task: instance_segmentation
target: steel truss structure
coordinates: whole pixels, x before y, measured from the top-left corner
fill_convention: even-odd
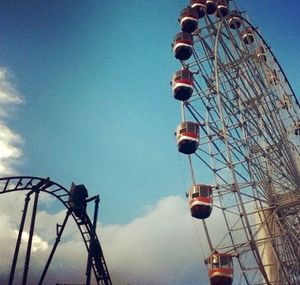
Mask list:
[[[62,186],[48,178],[44,178],[24,176],[18,176],[16,177],[10,177],[0,178],[0,194],[3,194],[18,191],[26,192],[24,207],[20,223],[18,236],[13,258],[9,279],[9,285],[13,284],[17,264],[19,255],[19,251],[30,199],[34,196],[27,247],[22,281],[22,285],[26,285],[28,278],[31,253],[32,242],[34,231],[38,202],[40,192],[44,192],[53,196],[65,206],[66,210],[66,215],[62,225],[57,225],[57,234],[56,239],[38,283],[39,285],[43,284],[47,272],[68,220],[71,215],[77,225],[83,239],[88,255],[86,274],[86,285],[91,284],[91,272],[93,271],[97,284],[106,285],[112,285],[111,280],[100,243],[96,233],[96,227],[98,211],[99,195],[86,199],[86,203],[94,201],[95,205],[93,221],[91,221],[85,210],[81,215],[75,214],[74,210],[70,205],[70,192]]]
[[[192,33],[193,41],[193,49],[191,58],[180,61],[182,68],[192,72],[194,89],[191,98],[182,102],[182,121],[196,121],[200,127],[200,142],[196,153],[187,156],[191,169],[193,185],[203,181],[204,165],[209,171],[213,188],[213,211],[210,217],[202,221],[208,243],[207,254],[216,251],[234,255],[234,270],[235,274],[233,284],[262,285],[293,285],[300,284],[300,167],[299,136],[299,103],[283,71],[271,50],[259,32],[249,21],[245,12],[239,12],[240,28],[231,29],[229,22],[233,15],[230,11],[239,10],[231,0],[229,15],[222,17],[207,14],[199,20],[198,29]],[[224,231],[215,229],[215,218],[223,216]],[[252,30],[253,42],[245,40],[243,31]]]

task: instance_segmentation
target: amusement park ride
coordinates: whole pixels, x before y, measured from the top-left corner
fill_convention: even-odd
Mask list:
[[[245,12],[240,11],[233,1],[223,0],[191,0],[189,5],[181,11],[179,20],[181,31],[176,35],[172,44],[174,55],[181,65],[181,69],[175,72],[172,81],[173,97],[181,103],[181,122],[177,128],[176,139],[179,152],[186,156],[191,174],[191,186],[187,195],[192,217],[199,220],[207,242],[205,263],[211,285],[245,284],[250,285],[300,285],[300,163],[299,146],[300,130],[299,103],[283,71],[271,50],[259,32],[249,21]],[[222,218],[224,230],[215,228],[215,220]]]
[[[172,79],[172,94],[181,106],[181,121],[176,131],[176,140],[179,152],[186,156],[191,178],[191,184],[187,194],[191,215],[198,223],[207,241],[205,263],[211,285],[300,285],[300,105],[282,69],[270,48],[259,32],[250,22],[245,12],[239,10],[233,0],[191,0],[189,5],[181,11],[179,21],[181,32],[176,34],[172,45],[174,54],[181,66]],[[31,253],[39,195],[43,191],[62,203],[66,210],[65,218],[62,224],[57,226],[56,238],[38,283],[43,284],[69,218],[73,218],[83,239],[87,252],[86,285],[90,285],[93,272],[95,283],[103,285],[112,285],[96,229],[99,200],[99,196],[89,197],[85,186],[72,184],[70,191],[47,178],[20,176],[0,178],[0,195],[17,191],[25,192],[25,200],[10,272],[8,285],[16,284],[15,274],[19,259],[19,253],[31,197],[34,197],[29,225],[29,232],[21,285],[28,284]],[[86,211],[87,204],[93,201],[95,205],[92,221]],[[215,228],[221,217],[223,228]]]
[[[23,176],[18,177],[12,177],[0,178],[0,194],[4,194],[19,191],[26,193],[23,211],[20,223],[16,245],[12,261],[9,278],[8,285],[16,284],[20,284],[24,285],[28,284],[28,278],[32,244],[33,240],[36,217],[39,195],[42,192],[51,195],[63,204],[66,210],[65,218],[62,225],[57,225],[57,229],[56,238],[51,251],[39,280],[36,284],[40,285],[44,284],[45,278],[56,250],[58,246],[64,230],[70,216],[72,216],[82,236],[87,252],[86,285],[90,285],[92,272],[94,273],[94,279],[97,285],[112,285],[111,281],[99,240],[96,233],[97,215],[98,217],[99,196],[88,197],[88,192],[84,185],[78,185],[72,184],[70,191],[48,178],[31,177]],[[21,283],[15,280],[16,267],[18,263],[20,247],[31,196],[34,196],[29,229],[29,234]],[[94,214],[92,222],[86,211],[87,204],[93,201],[95,202]]]

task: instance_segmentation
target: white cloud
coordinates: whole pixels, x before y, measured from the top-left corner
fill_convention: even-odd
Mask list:
[[[104,247],[104,251],[114,284],[129,284],[133,285],[138,284],[158,284],[156,285],[177,284],[201,284],[201,282],[207,282],[207,275],[203,264],[204,257],[197,241],[193,224],[189,211],[187,207],[187,203],[182,197],[169,197],[161,199],[153,208],[152,211],[126,225],[114,225],[101,228],[100,237]]]
[[[11,83],[10,78],[8,72],[4,67],[0,67],[0,175],[2,176],[11,175],[16,173],[15,167],[16,163],[19,163],[19,160],[22,155],[22,151],[19,144],[22,144],[22,139],[19,134],[16,133],[8,127],[5,118],[10,115],[13,110],[15,105],[23,102],[23,100]]]
[[[18,104],[23,102],[22,98],[21,97],[18,93],[14,86],[12,85],[11,80],[12,79],[7,70],[6,68],[0,67],[0,102],[3,106],[3,104],[7,105],[12,104]]]
[[[140,284],[175,285],[185,284],[194,285],[208,282],[207,275],[204,264],[204,256],[197,240],[193,226],[193,221],[188,210],[186,200],[180,197],[167,197],[160,200],[142,217],[137,218],[125,225],[117,225],[99,226],[98,236],[101,242],[108,267],[114,285]],[[55,282],[78,283],[85,283],[85,270],[87,255],[85,247],[75,223],[70,221],[58,247],[53,261],[44,284],[55,284]],[[65,212],[63,211],[53,215],[43,211],[38,213],[36,220],[36,227],[30,268],[36,269],[29,276],[32,284],[37,282],[50,251],[55,238],[55,227],[57,222],[62,223]],[[6,246],[1,248],[1,254],[11,260],[16,238],[17,225],[14,220],[22,214],[18,208],[18,215],[8,216],[3,215],[1,225],[8,230],[9,235],[6,239]],[[23,245],[20,255],[20,260],[24,259],[26,245]],[[18,266],[18,272],[22,271],[22,260]],[[19,272],[16,277],[16,281],[21,280],[21,276]],[[2,265],[2,272],[8,271],[8,269]],[[5,266],[10,267],[10,261]],[[0,241],[4,239],[0,236]]]
[[[38,235],[33,235],[32,240],[32,251],[33,253],[39,251],[39,250],[44,251],[46,251],[48,248],[48,244],[47,242],[42,240]],[[29,238],[29,233],[25,231],[23,231],[22,236],[22,242],[23,242],[27,243]],[[18,231],[16,230],[14,230],[16,238],[18,235]]]

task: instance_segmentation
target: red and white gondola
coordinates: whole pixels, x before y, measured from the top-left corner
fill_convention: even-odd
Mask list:
[[[227,16],[229,12],[228,1],[229,0],[218,0],[217,3],[217,11],[216,15],[219,17],[223,17]]]
[[[174,39],[173,46],[173,50],[175,58],[181,60],[186,60],[190,58],[193,52],[193,38],[191,34],[186,32],[179,32],[181,33],[177,33]]]
[[[193,75],[187,68],[183,68],[185,69],[178,70],[174,75],[172,79],[172,89],[174,98],[180,101],[185,101],[189,99],[192,95],[194,88],[193,79]]]
[[[178,151],[184,154],[191,154],[195,153],[198,148],[199,144],[199,124],[194,122],[186,121],[180,124],[177,128],[176,134],[176,138],[178,149]]]
[[[196,184],[191,187],[189,191],[188,197],[190,209],[192,217],[199,219],[204,219],[208,218],[211,214],[213,205],[212,206],[213,201],[212,196],[212,187],[209,185],[200,184]]]
[[[235,10],[233,10],[230,14],[230,16],[228,16],[228,24],[230,28],[236,30],[234,29],[239,29],[241,27],[242,23],[241,15],[239,11]]]
[[[182,10],[180,16],[179,22],[180,22],[181,29],[183,32],[192,33],[196,31],[198,27],[198,10],[189,6],[188,6]]]
[[[217,1],[215,0],[206,0],[206,8],[207,14],[212,15],[210,14],[214,14],[217,10],[218,4],[217,6]]]
[[[196,8],[198,12],[198,18],[200,19],[205,16],[206,10],[206,0],[192,0],[190,1],[190,5],[192,8]]]
[[[223,253],[219,253],[215,251],[204,261],[206,262],[208,269],[208,273],[211,285],[231,285],[233,281],[234,277],[233,268],[232,256],[231,254]]]

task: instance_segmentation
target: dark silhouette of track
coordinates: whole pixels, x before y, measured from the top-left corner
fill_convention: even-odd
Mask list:
[[[61,202],[66,207],[67,211],[66,220],[70,214],[74,219],[82,236],[84,242],[88,253],[88,258],[94,273],[97,284],[108,285],[112,285],[107,266],[104,257],[102,249],[93,224],[91,220],[84,209],[80,214],[74,212],[74,208],[70,204],[70,193],[67,189],[55,182],[50,180],[49,178],[45,178],[26,176],[16,176],[14,177],[8,177],[0,178],[0,194],[3,194],[16,191],[28,191],[31,193],[45,192],[53,196]],[[99,203],[99,198],[97,195],[96,197]],[[43,284],[41,280],[39,284]]]

